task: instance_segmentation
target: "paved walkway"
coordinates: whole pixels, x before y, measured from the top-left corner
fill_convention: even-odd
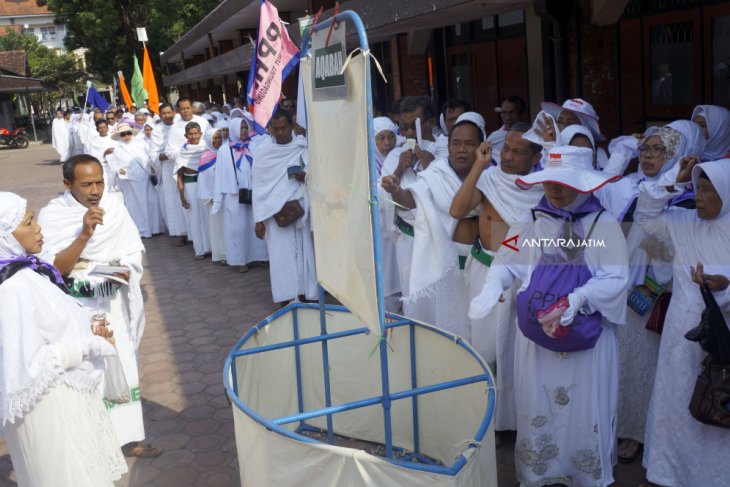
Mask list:
[[[164,449],[165,453],[157,459],[128,459],[130,472],[115,485],[121,487],[226,487],[240,485],[231,411],[224,394],[222,371],[224,361],[234,344],[248,328],[275,310],[269,289],[268,268],[254,268],[244,275],[209,261],[194,261],[192,247],[174,247],[169,237],[159,236],[144,241],[147,250],[143,288],[147,321],[139,359],[143,404],[148,441]],[[33,146],[23,151],[0,150],[0,190],[14,191],[29,199],[30,206],[37,210],[62,189],[61,169],[50,146]],[[497,451],[501,486],[516,485],[514,477],[514,435],[508,435],[504,446]],[[637,486],[643,478],[643,470],[636,464],[617,467],[617,486]],[[4,441],[0,439],[0,487],[15,486],[12,468]]]

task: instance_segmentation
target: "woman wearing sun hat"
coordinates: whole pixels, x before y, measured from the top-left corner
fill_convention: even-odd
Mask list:
[[[626,310],[626,289],[628,280],[626,243],[616,218],[606,212],[592,192],[617,179],[592,168],[592,150],[583,147],[561,146],[550,149],[542,171],[530,173],[516,181],[523,189],[542,184],[546,195],[532,211],[532,218],[511,228],[508,235],[514,239],[513,249],[503,245],[491,267],[481,292],[470,304],[470,317],[475,320],[487,314],[516,278],[522,281],[516,300],[519,329],[515,350],[515,400],[517,408],[516,464],[518,480],[525,485],[564,484],[606,486],[614,481],[612,472],[615,455],[619,370],[618,344],[616,326],[624,323]]]
[[[148,238],[162,231],[158,199],[150,177],[153,171],[150,160],[148,148],[145,142],[134,138],[140,132],[126,123],[120,123],[111,138],[119,143],[112,153],[107,156],[106,160],[111,170],[115,172],[118,178],[126,206],[139,231],[141,237]]]

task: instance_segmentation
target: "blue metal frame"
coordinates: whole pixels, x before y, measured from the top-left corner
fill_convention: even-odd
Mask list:
[[[357,335],[370,333],[369,329],[364,327],[348,331],[331,333],[280,343],[244,349],[241,348],[262,329],[287,313],[296,313],[298,309],[311,309],[320,311],[320,316],[328,311],[350,312],[342,305],[324,305],[324,312],[320,304],[291,303],[248,330],[236,344],[226,360],[223,372],[223,380],[226,391],[232,403],[251,418],[266,428],[289,438],[308,443],[318,444],[322,442],[303,435],[298,431],[318,430],[306,424],[305,420],[374,405],[382,403],[383,397],[379,396],[275,419],[266,419],[243,403],[238,396],[237,377],[234,361],[238,358],[259,353],[286,348],[295,348],[301,345],[327,341]],[[463,339],[443,330],[390,313],[387,314],[392,321],[386,325],[386,329],[409,326],[411,337],[411,366],[415,368],[415,328],[419,327],[440,335],[466,350],[482,367],[484,374],[440,383],[395,393],[390,396],[391,401],[411,398],[415,400],[419,395],[480,382],[487,382],[487,406],[484,419],[474,437],[474,447],[483,440],[494,413],[496,399],[493,380],[488,368],[481,358]],[[411,469],[453,476],[457,474],[466,463],[468,457],[462,453],[450,467],[427,463],[428,459],[419,454],[419,450],[414,442],[414,453],[401,458],[387,457],[386,460],[394,464]],[[299,426],[295,432],[285,429],[282,425],[299,421]],[[418,425],[414,422],[414,441]],[[403,450],[393,446],[391,452]],[[298,396],[302,394],[302,390],[297,390]]]
[[[344,306],[324,305],[324,288],[319,287],[319,301],[318,305],[293,303],[273,314],[252,328],[241,338],[227,358],[223,373],[224,384],[231,401],[246,414],[268,429],[290,438],[307,443],[322,443],[298,433],[307,430],[318,430],[305,423],[307,419],[326,416],[328,443],[333,444],[334,429],[332,415],[341,412],[381,404],[383,410],[386,459],[390,462],[407,468],[452,476],[456,475],[467,461],[467,456],[461,454],[451,466],[436,465],[419,453],[418,395],[425,394],[484,381],[488,387],[487,408],[484,419],[475,436],[474,443],[482,442],[494,412],[495,402],[494,384],[488,368],[481,358],[462,339],[442,330],[389,313],[385,311],[382,271],[382,255],[377,194],[377,184],[378,176],[375,161],[371,76],[370,69],[365,69],[366,89],[369,171],[369,180],[371,199],[371,227],[373,235],[377,303],[380,332],[379,343],[381,374],[381,395],[335,406],[331,405],[328,341],[371,332],[367,327],[333,333],[327,333],[326,310],[349,312]],[[244,404],[238,396],[235,360],[241,357],[294,346],[296,369],[298,414],[270,420],[263,417]],[[421,387],[417,384],[415,327],[420,327],[448,338],[469,352],[486,373],[478,375]],[[301,371],[300,346],[320,342],[322,349],[325,407],[317,410],[304,411]],[[387,329],[410,325],[409,333],[411,374],[411,390],[391,393],[389,379]],[[394,458],[394,452],[403,450],[392,445],[391,401],[409,398],[412,402],[414,451],[400,459]],[[293,340],[286,342],[244,349],[243,345],[264,327],[289,312],[293,313]],[[355,27],[362,51],[370,50],[364,25],[358,15],[351,11],[345,11],[314,26],[313,30],[318,31],[328,28],[335,21],[349,21]],[[320,335],[306,338],[299,337],[297,309],[318,309],[320,314]],[[301,41],[301,56],[307,56],[311,32],[307,30]],[[296,432],[289,431],[280,425],[300,422]],[[389,324],[387,318],[395,320]]]

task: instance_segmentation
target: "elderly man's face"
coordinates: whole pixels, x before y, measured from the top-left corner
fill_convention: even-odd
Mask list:
[[[97,130],[100,136],[104,137],[108,135],[108,132],[109,128],[107,123],[102,123],[98,125],[97,126]]]
[[[449,162],[456,173],[463,177],[470,171],[476,159],[476,148],[480,145],[479,136],[479,128],[471,124],[464,124],[452,129],[448,148],[449,156]]]
[[[164,124],[169,125],[171,125],[173,121],[175,114],[174,110],[169,106],[165,106],[160,112],[160,117]]]
[[[81,163],[76,165],[74,169],[74,179],[71,181],[64,179],[64,184],[69,191],[80,204],[87,208],[99,206],[100,201],[104,191],[104,180],[102,166],[98,162],[90,161],[87,163]]]
[[[270,132],[277,144],[288,144],[292,139],[292,125],[288,121],[286,117],[277,117],[271,121],[269,128]]]
[[[178,103],[178,111],[183,121],[191,121],[193,114],[192,102],[185,100]]]
[[[114,124],[116,120],[116,115],[113,113],[107,113],[105,117],[107,122],[110,124]]]

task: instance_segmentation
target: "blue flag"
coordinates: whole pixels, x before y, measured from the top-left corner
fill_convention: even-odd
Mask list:
[[[96,91],[92,84],[88,89],[88,93],[87,104],[92,107],[98,108],[105,112],[108,108],[109,104],[100,93]]]

